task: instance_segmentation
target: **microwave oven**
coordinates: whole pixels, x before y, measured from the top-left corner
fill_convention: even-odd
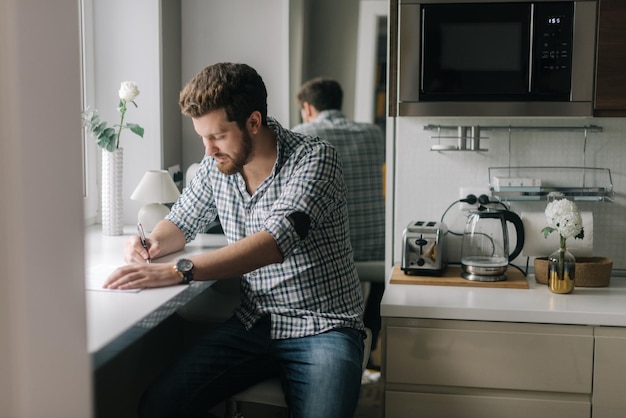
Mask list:
[[[597,0],[544,1],[493,0],[398,0],[398,61],[397,116],[479,116],[588,117],[593,115],[593,100],[596,39]]]

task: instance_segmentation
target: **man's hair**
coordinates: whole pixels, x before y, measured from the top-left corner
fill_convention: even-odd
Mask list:
[[[190,80],[180,93],[179,104],[182,114],[194,118],[200,117],[214,110],[224,109],[228,120],[236,122],[240,129],[245,129],[246,122],[252,111],[259,111],[262,116],[262,124],[267,127],[267,92],[264,82],[256,70],[246,64],[230,63],[219,63],[206,67]]]
[[[304,83],[300,88],[296,96],[300,106],[306,101],[315,107],[319,111],[332,109],[337,110],[341,110],[343,97],[343,92],[339,83],[335,80],[321,77],[317,77]]]

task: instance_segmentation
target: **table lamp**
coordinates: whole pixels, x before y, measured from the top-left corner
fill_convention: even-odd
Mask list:
[[[166,170],[149,170],[144,175],[140,182],[130,197],[133,200],[141,201],[147,203],[138,211],[138,222],[142,224],[144,230],[149,232],[153,230],[157,223],[165,217],[171,211],[164,203],[174,203],[180,195],[180,193],[168,171]]]

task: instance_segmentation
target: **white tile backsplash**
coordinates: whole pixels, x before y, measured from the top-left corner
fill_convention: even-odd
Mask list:
[[[411,118],[395,118],[396,134],[393,258],[396,263],[400,263],[402,243],[402,231],[411,220],[439,220],[448,206],[459,199],[460,187],[487,187],[489,183],[489,167],[526,166],[570,166],[603,167],[611,170],[615,199],[614,203],[576,202],[581,210],[594,212],[594,255],[609,257],[614,261],[614,269],[626,269],[626,162],[623,157],[626,153],[626,118],[551,119],[515,119]],[[482,135],[489,138],[481,140],[481,147],[489,150],[484,152],[455,151],[443,152],[430,151],[431,146],[440,142],[444,144],[457,144],[455,139],[436,139],[437,131],[427,131],[423,127],[428,124],[450,126],[464,125],[497,126],[575,126],[596,125],[603,128],[603,132],[587,134],[586,151],[583,155],[585,141],[583,131],[568,132],[525,130],[512,130],[509,138],[509,130],[482,130]],[[462,231],[465,214],[459,210],[459,204],[448,212],[444,220],[451,230]],[[544,211],[546,201],[534,202],[513,202],[511,208],[518,213],[525,211]],[[581,175],[571,170],[564,176],[570,176],[574,186],[579,185]],[[441,131],[441,135],[451,136],[457,134],[455,130]],[[586,184],[597,179],[586,173]],[[515,260],[518,265],[523,260]]]

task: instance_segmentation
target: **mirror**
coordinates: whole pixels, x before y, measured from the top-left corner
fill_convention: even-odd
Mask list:
[[[385,130],[386,68],[387,44],[387,24],[388,2],[381,0],[304,0],[301,11],[302,23],[301,81],[318,76],[327,76],[335,79],[341,84],[344,91],[343,113],[349,118],[361,121],[379,123]],[[292,25],[296,25],[296,17],[292,16]],[[298,107],[293,96],[293,107]]]

